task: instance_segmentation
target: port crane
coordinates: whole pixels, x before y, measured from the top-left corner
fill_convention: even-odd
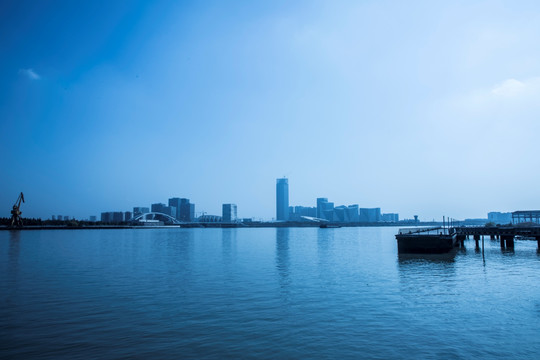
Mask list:
[[[11,211],[12,216],[11,217],[11,223],[10,227],[14,227],[21,228],[23,227],[23,225],[20,208],[21,202],[25,202],[23,193],[21,192],[14,205],[13,204],[13,208]]]

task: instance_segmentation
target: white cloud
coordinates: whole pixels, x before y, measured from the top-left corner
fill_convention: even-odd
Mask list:
[[[21,69],[20,68],[19,73],[22,74],[27,77],[31,80],[37,80],[41,79],[41,76],[35,72],[32,68],[27,68],[29,69]]]
[[[508,79],[492,88],[491,93],[496,96],[500,96],[507,97],[516,96],[526,90],[527,86],[524,82],[519,81],[515,79]]]

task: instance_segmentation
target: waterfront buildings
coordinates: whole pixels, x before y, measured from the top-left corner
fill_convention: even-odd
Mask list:
[[[327,203],[328,203],[328,199],[326,198],[317,198],[317,210],[316,217],[319,218],[323,218],[324,205],[322,204]]]
[[[223,204],[222,207],[222,221],[225,222],[236,222],[237,220],[237,205],[235,204]]]
[[[168,206],[162,203],[156,203],[151,205],[151,211],[153,212],[157,212],[165,214],[170,216],[174,218],[176,218],[177,210],[177,208],[173,206]]]
[[[217,215],[208,215],[204,214],[206,215],[201,215],[197,220],[202,223],[219,223],[223,221],[222,217]]]
[[[279,221],[288,221],[289,205],[289,195],[288,178],[278,178],[276,182],[276,219]]]
[[[175,197],[168,200],[169,207],[174,207],[176,210],[175,218],[180,221],[186,222],[190,222],[194,221],[195,217],[195,204],[190,203],[190,200],[186,198],[179,198]]]
[[[386,222],[398,222],[399,220],[399,215],[396,213],[386,213],[381,215],[381,221]]]
[[[527,210],[525,211],[516,211],[512,212],[512,223],[514,224],[525,223],[530,222],[528,223],[533,223],[540,224],[540,210]]]
[[[359,211],[359,221],[362,222],[368,222],[370,223],[377,222],[381,221],[381,212],[380,208],[360,208]]]
[[[335,220],[334,211],[334,203],[332,202],[328,202],[328,198],[317,198],[317,218],[325,219],[331,221],[337,221]]]
[[[101,222],[108,223],[120,223],[124,221],[124,213],[122,212],[102,212],[101,215]]]
[[[289,211],[288,220],[291,221],[301,221],[303,216],[304,217],[317,217],[317,208],[315,207],[294,206],[289,206]]]
[[[195,204],[191,203],[189,199],[185,198],[181,198],[180,200],[179,215],[178,220],[185,222],[190,222],[194,221],[195,217]]]
[[[488,221],[493,223],[496,224],[507,224],[512,223],[512,213],[508,212],[507,213],[497,212],[489,212],[488,215]]]

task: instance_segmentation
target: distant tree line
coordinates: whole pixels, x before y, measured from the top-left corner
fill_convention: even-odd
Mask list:
[[[109,223],[97,222],[92,222],[88,221],[71,219],[69,220],[43,220],[40,218],[22,218],[23,226],[57,226],[80,227],[92,226],[113,225],[126,225],[126,222],[114,222]],[[11,226],[11,218],[2,217],[0,220],[0,226]]]

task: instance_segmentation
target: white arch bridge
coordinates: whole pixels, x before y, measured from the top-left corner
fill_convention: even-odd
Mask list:
[[[130,220],[130,224],[135,224],[148,223],[160,221],[168,225],[179,225],[183,223],[170,215],[158,212],[150,212],[143,214],[139,215]]]

